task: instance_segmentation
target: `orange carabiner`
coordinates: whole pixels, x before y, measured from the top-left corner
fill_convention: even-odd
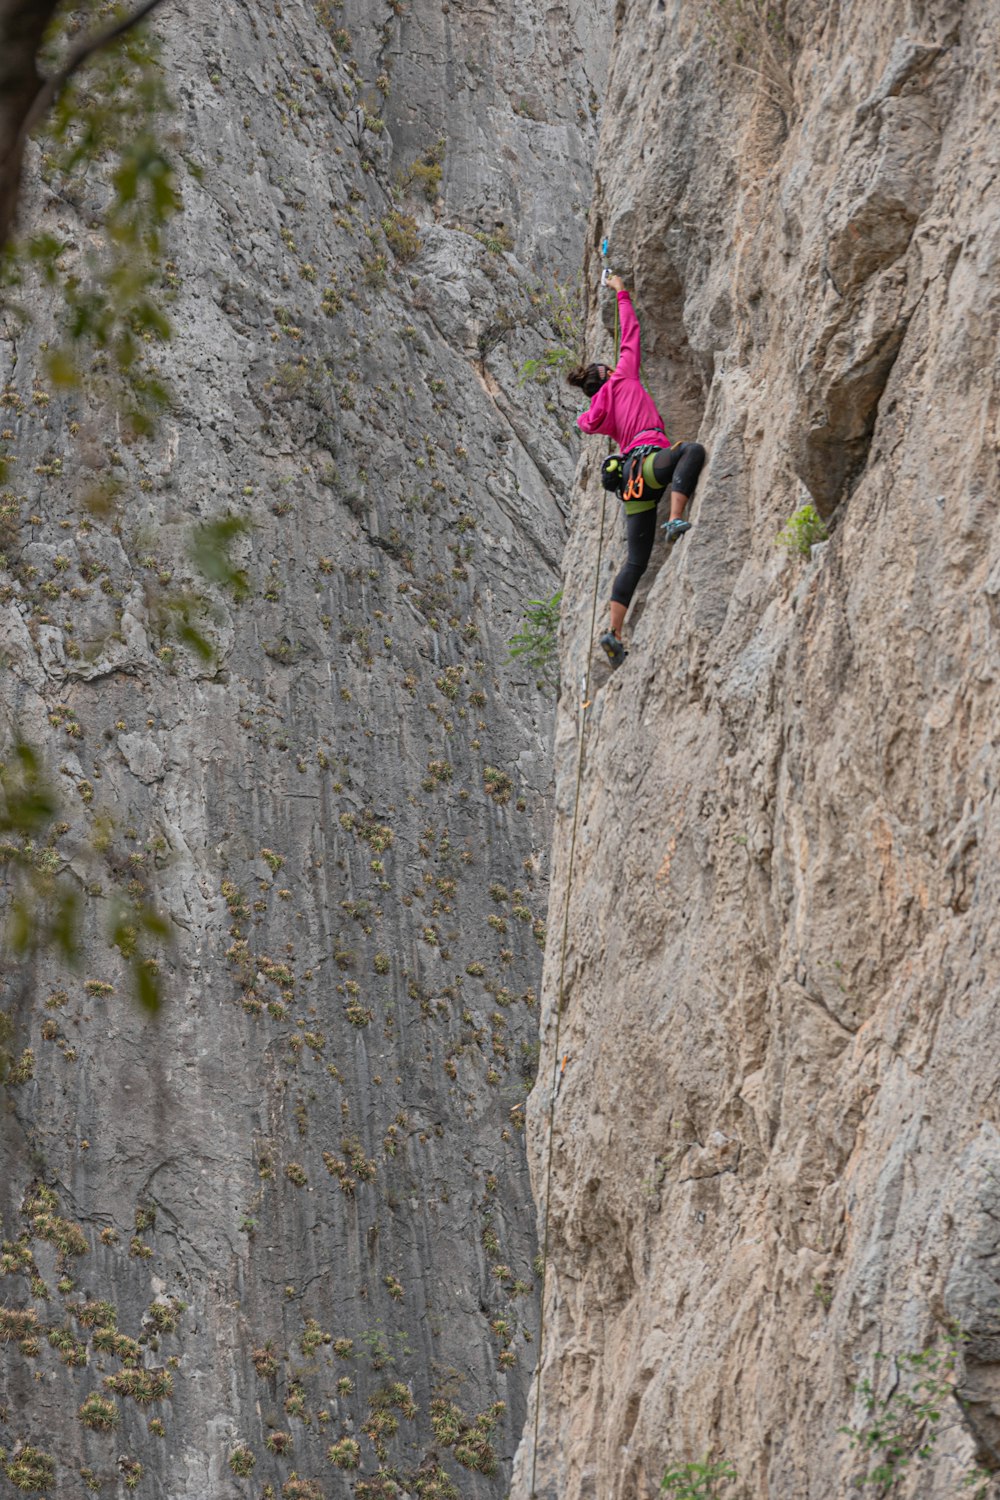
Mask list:
[[[641,499],[644,489],[644,480],[640,469],[639,473],[634,477],[630,479],[623,493],[623,501],[627,502]]]

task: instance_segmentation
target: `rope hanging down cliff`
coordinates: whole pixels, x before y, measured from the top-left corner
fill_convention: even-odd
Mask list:
[[[580,718],[574,801],[561,946],[559,976],[556,997],[555,1061],[549,1104],[548,1139],[541,1261],[541,1291],[534,1433],[532,1452],[531,1500],[536,1500],[536,1477],[544,1359],[546,1287],[549,1252],[549,1232],[555,1108],[558,1090],[566,1063],[560,1054],[560,1038],[569,932],[569,920],[587,725],[587,710],[590,706],[591,648],[596,624],[606,513],[606,490],[602,494],[599,540],[594,577],[591,617],[587,640],[586,666],[581,685]],[[616,300],[614,341],[617,362],[620,339],[618,305]],[[601,285],[607,282],[607,238],[602,242],[602,256],[606,259]]]
[[[555,1063],[550,1094],[541,1263],[541,1299],[530,1500],[537,1500],[536,1485],[546,1326],[546,1288],[549,1253],[550,1209],[556,1099],[567,1060],[559,1053],[574,868],[590,695],[591,649],[596,624],[608,490],[618,493],[624,503],[628,548],[628,559],[617,575],[612,589],[610,628],[599,641],[614,668],[628,655],[620,637],[628,606],[652,553],[659,496],[670,484],[670,516],[663,528],[671,544],[691,528],[683,515],[706,457],[700,443],[670,443],[659,410],[641,382],[640,329],[622,278],[607,271],[608,240],[602,240],[603,264],[601,282],[616,292],[614,328],[615,365],[593,364],[571,371],[567,378],[591,397],[589,409],[577,421],[582,431],[607,435],[623,452],[609,455],[602,467],[602,507],[586,665],[581,687],[579,740],[556,1005]]]

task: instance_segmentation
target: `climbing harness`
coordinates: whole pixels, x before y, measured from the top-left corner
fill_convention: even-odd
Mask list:
[[[581,685],[580,702],[581,719],[576,771],[574,800],[556,1003],[554,1054],[559,1071],[551,1085],[548,1121],[548,1138],[541,1260],[541,1285],[535,1415],[531,1473],[530,1500],[537,1500],[536,1480],[544,1359],[546,1283],[549,1254],[549,1238],[555,1107],[570,1054],[560,1054],[560,1036],[565,986],[565,972],[568,949],[573,870],[579,819],[587,722],[586,711],[591,704],[590,685],[592,646],[596,624],[606,515],[606,493],[602,497],[598,552],[595,571],[586,668]],[[620,329],[617,299],[615,305],[614,339],[616,363],[619,352]],[[606,236],[602,242],[602,287],[606,285],[608,241]]]
[[[606,491],[617,494],[624,503],[642,500],[645,488],[644,468],[647,458],[663,450],[663,444],[647,444],[635,446],[623,454],[612,453],[603,462],[601,472],[601,482]]]
[[[623,484],[620,495],[623,502],[638,501],[643,498],[645,484],[643,469],[647,458],[660,451],[661,445],[640,445],[629,450],[621,457]]]

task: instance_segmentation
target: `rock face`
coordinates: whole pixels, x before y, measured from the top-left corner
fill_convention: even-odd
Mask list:
[[[588,652],[599,501],[581,506],[567,551],[551,934],[571,903],[564,1005],[556,1048],[557,945],[547,953],[542,1064],[529,1109],[533,1183],[545,1194],[550,1086],[558,1058],[570,1054],[556,1108],[537,1493],[566,1500],[649,1500],[668,1466],[726,1458],[739,1476],[719,1493],[787,1500],[841,1500],[884,1455],[852,1448],[841,1428],[872,1429],[858,1383],[870,1378],[913,1461],[891,1494],[951,1499],[975,1466],[1000,1466],[1000,1271],[997,990],[1000,529],[997,524],[1000,222],[996,197],[999,10],[995,2],[785,7],[782,29],[753,20],[759,8],[675,4],[618,14],[589,243],[610,233],[613,259],[631,280],[644,335],[644,373],[677,435],[701,438],[710,456],[690,512],[694,529],[651,568],[631,624],[631,656],[612,678],[595,668],[575,860],[568,864],[577,757],[575,688]],[[964,1414],[946,1389],[930,1455],[904,1406],[925,1350],[971,1402]],[[828,520],[830,539],[798,556],[775,546],[776,532],[806,502]],[[591,326],[593,358],[610,355],[610,310],[602,303]],[[599,565],[601,598],[622,554],[617,530]],[[580,484],[598,498],[596,442],[581,459]],[[531,1425],[512,1493],[531,1493]]]
[[[31,325],[4,324],[3,450],[11,464],[1,514],[2,734],[37,746],[62,806],[31,860],[85,898],[80,970],[67,975],[50,952],[3,968],[4,1125],[1,1443],[10,1480],[65,1495],[132,1486],[153,1497],[483,1495],[506,1493],[533,1361],[535,1221],[524,1152],[524,1100],[533,1073],[548,871],[552,695],[507,654],[527,599],[555,592],[575,455],[570,403],[520,368],[566,340],[589,195],[601,48],[597,13],[509,5],[484,17],[460,4],[371,6],[258,2],[161,11],[185,211],[172,228],[163,286],[175,338],[146,352],[175,395],[155,437],[129,439],[112,403],[50,388],[38,345],[56,337],[57,303],[30,286]],[[26,224],[61,236],[70,273],[102,234],[100,174],[61,185],[35,147]],[[207,586],[190,561],[195,528],[230,515],[250,524],[230,546],[250,595]],[[136,945],[160,966],[167,1001],[154,1024],[129,999],[124,956]],[[85,492],[110,473],[120,488],[115,514],[88,511]],[[169,944],[141,929],[147,901],[170,922]],[[14,844],[6,844],[6,910],[17,887]],[[190,614],[192,591],[207,592],[213,609]]]

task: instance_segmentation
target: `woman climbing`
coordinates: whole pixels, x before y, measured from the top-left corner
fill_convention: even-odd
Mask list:
[[[670,517],[662,528],[671,543],[691,527],[682,517],[705,459],[705,449],[697,442],[684,442],[671,446],[653,399],[640,382],[640,328],[622,277],[611,275],[607,282],[617,294],[621,334],[619,357],[615,368],[596,363],[570,371],[567,382],[582,389],[590,399],[590,408],[577,419],[583,433],[608,435],[621,449],[621,473],[626,480],[622,494],[626,514],[627,560],[614,580],[610,608],[610,629],[599,638],[612,666],[618,666],[627,654],[620,637],[628,606],[649,561],[655,537],[658,498],[669,483],[671,491]]]

